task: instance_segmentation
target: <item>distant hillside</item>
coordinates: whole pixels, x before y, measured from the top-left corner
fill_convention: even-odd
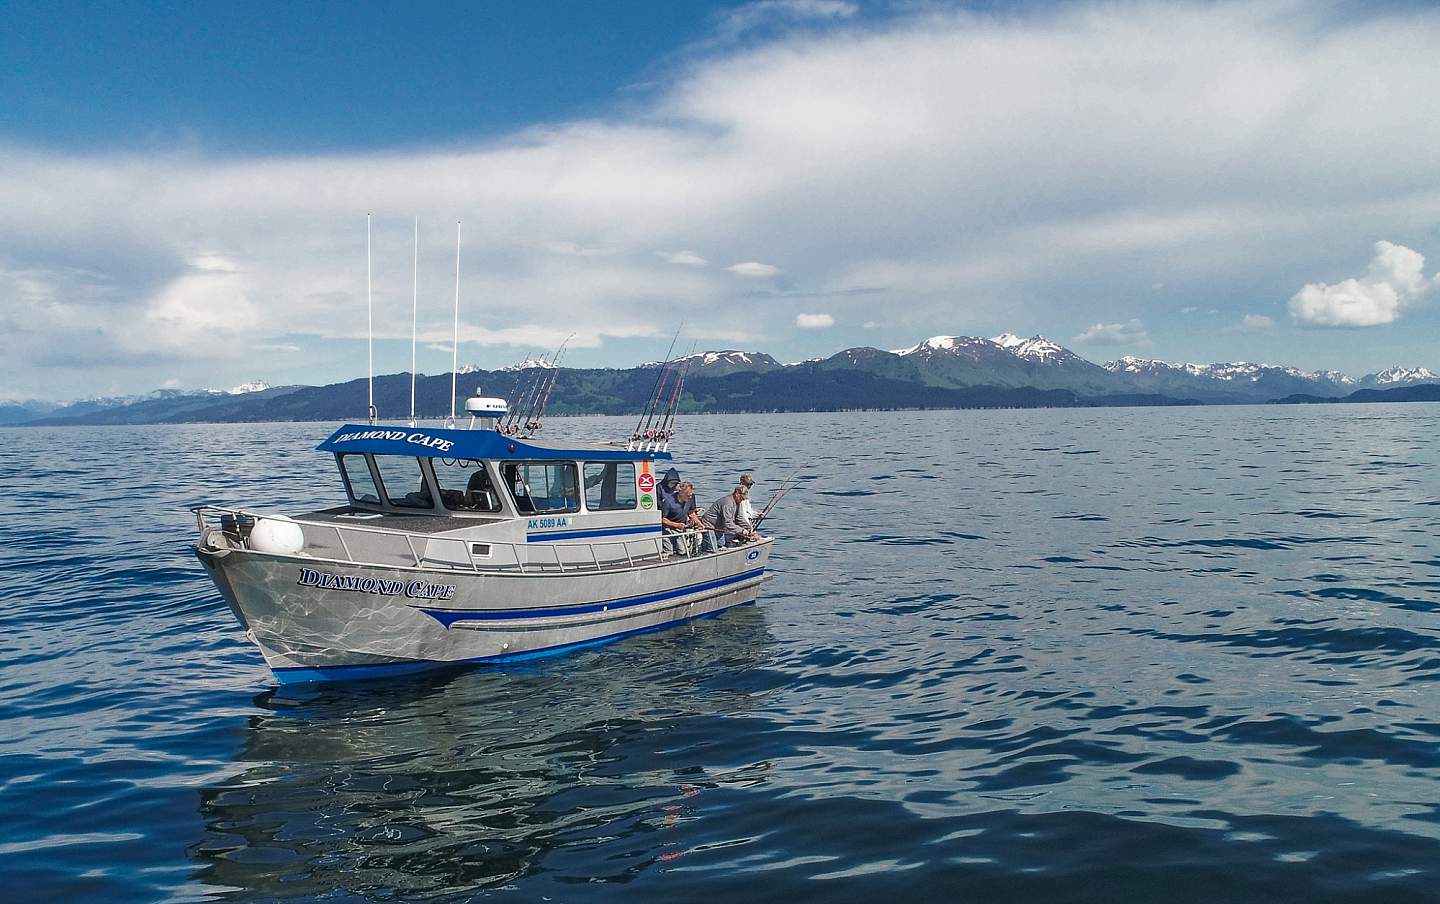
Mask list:
[[[1098,366],[1044,336],[1025,338],[1006,333],[995,337],[935,336],[904,349],[850,348],[824,358],[786,365],[761,352],[730,349],[689,355],[682,413],[996,407],[1136,406],[1288,402],[1429,400],[1435,375],[1425,367],[1394,367],[1357,379],[1333,371],[1309,372],[1290,367],[1249,363],[1175,364],[1127,356]],[[292,421],[355,419],[366,412],[368,387],[363,378],[325,386],[269,388],[262,383],[248,383],[227,391],[162,391],[128,399],[94,399],[69,404],[21,403],[0,406],[0,422],[42,425]],[[629,368],[558,369],[547,411],[552,414],[635,414],[645,407],[655,385],[658,363]],[[420,376],[416,381],[417,415],[425,420],[463,412],[463,400],[477,389],[516,401],[517,387],[551,364],[529,361],[493,372],[469,365],[462,369],[452,403],[450,374]],[[401,420],[409,415],[411,378],[403,372],[375,378],[375,403],[383,420]]]
[[[1344,403],[1397,402],[1421,402],[1440,401],[1440,384],[1421,384],[1380,390],[1374,389],[1359,390],[1342,397],[1325,397],[1303,394],[1297,394],[1274,400],[1274,404],[1321,404]]]
[[[85,424],[100,425],[164,423],[193,421],[222,422],[236,420],[250,420],[242,415],[250,407],[309,387],[271,387],[262,389],[246,389],[240,392],[199,391],[190,393],[164,390],[130,401],[121,400],[113,404],[104,404],[112,400],[88,400],[71,404],[24,423],[35,426]]]

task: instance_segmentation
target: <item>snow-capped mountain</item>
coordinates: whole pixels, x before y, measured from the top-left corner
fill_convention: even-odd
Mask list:
[[[688,364],[690,375],[719,376],[741,372],[767,372],[783,367],[778,361],[768,354],[730,349],[699,352],[675,359],[679,363]],[[663,362],[642,363],[641,368],[658,368]]]
[[[549,369],[556,367],[556,365],[543,359],[528,357],[521,362],[499,368],[496,372],[513,372],[538,368]],[[457,372],[461,374],[475,373],[484,370],[479,365],[468,364],[461,367]]]
[[[1003,333],[989,340],[1005,349],[1015,356],[1023,359],[1045,363],[1062,363],[1072,361],[1084,361],[1080,357],[1052,340],[1039,335],[1025,339],[1009,333]]]
[[[1185,363],[1177,364],[1131,356],[1125,356],[1104,365],[1106,370],[1124,379],[1134,388],[1141,391],[1192,397],[1205,401],[1258,401],[1298,393],[1334,395],[1347,393],[1355,388],[1355,379],[1334,371],[1310,372],[1291,367],[1247,362],[1232,362],[1208,364]]]
[[[1083,361],[1077,355],[1052,340],[1039,335],[1026,339],[1011,333],[1004,333],[990,338],[966,336],[933,336],[910,348],[893,350],[892,353],[904,357],[918,354],[922,355],[939,352],[961,352],[969,350],[996,348],[1022,360],[1044,362]]]
[[[968,336],[933,336],[911,347],[894,350],[890,353],[912,366],[916,377],[931,385],[958,387],[984,385],[1011,387],[1029,386],[1041,389],[1074,389],[1085,392],[1108,392],[1115,381],[1105,371],[1055,342],[1040,335],[1025,339],[1009,332],[992,338]],[[831,357],[831,366],[846,367],[854,365]],[[892,375],[901,376],[893,367],[886,367]],[[844,352],[852,357],[857,350]]]
[[[1440,377],[1425,367],[1406,368],[1399,366],[1392,366],[1377,373],[1365,376],[1362,381],[1381,387],[1387,387],[1414,383],[1433,382],[1440,381]]]
[[[1293,367],[1245,362],[1202,364],[1189,363],[1175,364],[1132,356],[1123,356],[1102,366],[1113,373],[1148,375],[1154,376],[1179,374],[1229,383],[1254,383],[1269,377],[1285,377],[1322,383],[1332,383],[1343,386],[1356,384],[1355,379],[1337,371],[1308,372]]]
[[[1334,370],[1308,371],[1292,367],[1244,362],[1205,364],[1186,363],[1175,364],[1132,356],[1123,356],[1103,366],[1112,373],[1151,376],[1183,374],[1188,376],[1233,383],[1247,382],[1254,383],[1269,377],[1286,377],[1339,387],[1380,387],[1440,381],[1440,377],[1425,367],[1408,368],[1397,366],[1358,378]]]
[[[926,356],[938,352],[955,352],[979,349],[987,349],[991,346],[999,346],[991,340],[966,336],[933,336],[909,348],[891,350],[891,354],[907,357],[914,355]]]
[[[272,388],[267,382],[257,380],[243,383],[236,386],[226,391],[227,395],[241,395],[268,390]]]
[[[1440,381],[1439,377],[1425,367],[1406,368],[1397,366],[1358,378],[1333,370],[1309,371],[1287,366],[1241,362],[1202,364],[1189,363],[1175,364],[1132,356],[1124,356],[1104,365],[1106,370],[1150,391],[1169,393],[1191,392],[1199,399],[1220,401],[1250,398],[1268,399],[1294,394],[1329,396],[1345,395],[1358,389],[1384,388]]]

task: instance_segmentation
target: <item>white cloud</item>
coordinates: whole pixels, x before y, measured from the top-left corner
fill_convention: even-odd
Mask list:
[[[234,262],[220,254],[201,254],[192,258],[189,263],[193,267],[199,270],[233,273],[238,269]]]
[[[571,255],[586,257],[602,256],[614,253],[614,249],[586,247],[574,242],[564,241],[551,241],[541,243],[540,248],[554,254]]]
[[[876,321],[870,320],[872,321],[865,321],[862,326],[863,329],[870,330],[876,329],[882,326],[882,324]]]
[[[784,358],[794,312],[764,294],[765,276],[821,297],[841,332],[878,320],[875,297],[838,295],[851,286],[884,287],[885,326],[925,335],[1001,322],[1098,324],[1097,341],[1144,334],[1106,321],[1115,298],[1142,299],[1144,322],[1179,321],[1174,311],[1252,292],[1288,268],[1318,274],[1360,235],[1422,235],[1440,219],[1440,118],[1419,113],[1440,106],[1440,8],[1421,6],[1337,12],[1330,5],[1086,1],[1037,7],[1023,15],[939,11],[931,4],[896,4],[907,13],[857,15],[850,4],[770,4],[751,9],[757,23],[807,22],[825,27],[750,31],[745,41],[680,56],[647,97],[630,94],[603,117],[550,124],[496,139],[350,153],[249,156],[186,149],[69,154],[5,143],[0,149],[0,385],[11,393],[81,393],[98,380],[144,389],[174,375],[194,386],[253,378],[244,361],[252,346],[364,339],[365,210],[375,210],[375,313],[377,337],[409,340],[412,216],[421,216],[420,329],[448,351],[456,216],[463,216],[463,341],[551,349],[570,331],[600,359],[622,339],[661,336],[683,319],[688,335],[725,334],[737,320]],[[1387,255],[1375,274],[1297,293],[1295,320],[1308,323],[1398,316],[1418,293],[1404,255]],[[1380,284],[1397,294],[1393,310],[1374,297]],[[407,348],[377,371],[407,369]],[[358,372],[309,374],[307,383]]]
[[[756,0],[728,12],[725,17],[722,32],[730,38],[768,22],[791,23],[807,21],[823,21],[849,18],[858,11],[857,4],[845,0]]]
[[[1440,274],[1428,282],[1424,276],[1424,256],[1410,248],[1383,240],[1376,243],[1374,256],[1365,275],[1357,278],[1349,278],[1335,284],[1309,283],[1291,298],[1288,305],[1290,316],[1300,325],[1316,327],[1364,327],[1388,324],[1400,318],[1405,308],[1415,302],[1432,286],[1440,283]]]
[[[281,343],[267,343],[252,346],[253,350],[263,352],[290,353],[297,353],[301,351],[301,347],[295,344]]]
[[[654,252],[658,257],[672,264],[695,267],[701,267],[708,264],[707,260],[689,249],[672,252]]]
[[[812,329],[827,328],[836,324],[833,316],[827,313],[799,313],[795,319],[795,325],[802,329]]]
[[[1222,332],[1230,334],[1254,334],[1263,332],[1273,329],[1276,325],[1274,320],[1269,316],[1252,314],[1245,314],[1239,323],[1225,328]]]
[[[758,278],[770,277],[778,274],[779,268],[773,265],[752,261],[737,263],[725,269],[740,276]]]
[[[1147,330],[1139,319],[1132,319],[1123,323],[1096,323],[1079,335],[1075,336],[1072,341],[1077,344],[1103,346],[1136,345],[1148,344],[1149,340]]]

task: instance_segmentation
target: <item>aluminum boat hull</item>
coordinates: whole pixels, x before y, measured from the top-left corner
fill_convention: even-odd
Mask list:
[[[196,547],[195,552],[280,683],[366,679],[465,663],[499,662],[544,655],[660,628],[754,601],[765,576],[772,541],[768,539],[706,555],[669,558],[661,562],[622,569],[556,573],[502,573],[390,567],[262,553],[250,550]]]

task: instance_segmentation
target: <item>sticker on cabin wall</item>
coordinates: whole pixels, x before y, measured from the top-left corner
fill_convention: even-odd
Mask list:
[[[655,482],[654,475],[650,473],[641,473],[637,479],[638,488],[642,494],[649,494],[654,492],[655,488]]]
[[[645,510],[653,509],[654,503],[653,496],[647,493],[640,497],[640,507]]]

